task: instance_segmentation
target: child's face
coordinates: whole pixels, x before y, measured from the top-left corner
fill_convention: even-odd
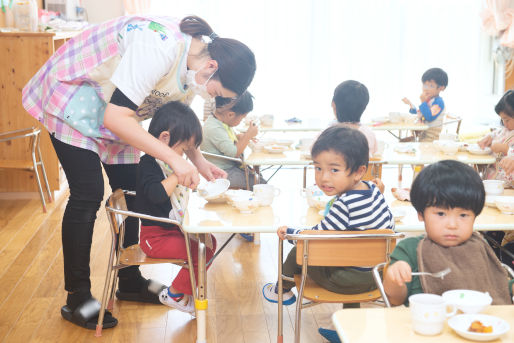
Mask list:
[[[234,112],[229,110],[217,110],[216,115],[217,118],[227,125],[231,127],[233,127],[238,126],[241,122],[247,115],[247,114],[242,115],[238,115]]]
[[[181,156],[187,151],[195,148],[194,141],[194,139],[193,138],[188,141],[184,141],[178,142],[174,145],[171,147],[177,154]]]
[[[449,209],[432,206],[426,208],[423,214],[418,213],[418,217],[420,221],[424,221],[425,225],[425,229],[429,238],[440,245],[447,247],[456,246],[468,240],[472,235],[475,216],[474,212],[468,209],[458,208]]]
[[[430,98],[433,98],[439,95],[439,93],[446,87],[442,86],[438,86],[436,82],[433,80],[428,80],[430,81],[425,81],[422,86],[423,92],[426,95]]]
[[[510,130],[514,130],[514,119],[503,112],[500,112],[500,117],[506,129]]]
[[[335,195],[339,195],[353,189],[358,185],[360,180],[366,169],[363,165],[358,171],[350,174],[345,161],[342,155],[332,150],[327,151],[323,151],[313,158],[315,169],[315,180],[317,185],[325,194],[330,196]]]

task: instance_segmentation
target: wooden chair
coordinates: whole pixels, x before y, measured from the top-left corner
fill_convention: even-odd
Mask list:
[[[387,295],[383,286],[383,282],[380,274],[385,275],[387,271],[388,263],[383,263],[376,265],[373,269],[373,276],[379,290],[381,294],[381,296],[384,302],[387,307],[391,307],[391,305],[388,299]],[[507,272],[510,277],[510,279],[514,279],[514,271],[507,265],[503,263],[501,263],[502,266]]]
[[[123,248],[123,240],[125,229],[125,219],[128,217],[134,217],[142,219],[147,219],[167,223],[176,224],[181,230],[181,224],[174,220],[167,218],[155,217],[130,211],[128,211],[126,203],[125,195],[135,196],[135,192],[121,190],[117,189],[108,199],[105,206],[111,229],[111,236],[112,240],[108,266],[107,270],[96,332],[95,336],[101,336],[103,320],[105,309],[113,309],[115,289],[118,271],[128,266],[150,264],[171,263],[189,269],[192,287],[192,293],[196,299],[195,285],[196,285],[188,234],[184,234],[186,245],[188,260],[176,259],[156,259],[147,257],[138,244]]]
[[[28,143],[28,150],[30,150],[31,156],[30,158],[27,154],[26,158],[21,157],[18,159],[0,160],[0,169],[16,169],[34,172],[44,212],[47,212],[45,197],[41,184],[38,170],[38,166],[40,166],[43,177],[48,194],[49,202],[52,202],[52,196],[39,146],[39,139],[40,129],[35,127],[31,127],[23,129],[0,133],[0,142],[8,142],[19,139],[27,139]]]
[[[298,292],[295,319],[295,342],[300,342],[301,322],[301,309],[323,303],[357,303],[375,301],[381,297],[380,290],[355,294],[340,294],[329,291],[316,284],[307,274],[307,266],[332,266],[345,267],[349,266],[364,267],[373,267],[381,263],[388,262],[396,243],[396,239],[403,237],[404,233],[396,233],[389,229],[378,229],[380,230],[350,231],[328,231],[306,230],[294,235],[286,235],[286,240],[297,240],[297,252],[296,259],[298,264],[302,266],[302,275],[295,275],[293,279],[282,274],[283,241],[279,241],[279,262],[278,267],[279,271],[278,288],[278,333],[277,342],[283,342],[283,329],[282,324],[283,318],[282,311],[283,293],[282,284],[283,280],[295,281]],[[311,300],[311,302],[303,304],[303,298]]]

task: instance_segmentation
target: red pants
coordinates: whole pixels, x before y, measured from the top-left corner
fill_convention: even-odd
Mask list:
[[[142,226],[140,234],[140,246],[143,252],[148,256],[152,258],[161,258],[182,259],[187,260],[187,253],[184,235],[178,228],[164,228],[157,226]],[[191,282],[188,269],[182,268],[172,283],[173,288],[185,294],[192,295]],[[198,256],[197,252],[198,246],[198,242],[190,239],[191,253],[193,261],[195,276],[198,280]],[[213,236],[213,249],[206,248],[206,256],[207,262],[211,259],[216,249],[216,241]]]

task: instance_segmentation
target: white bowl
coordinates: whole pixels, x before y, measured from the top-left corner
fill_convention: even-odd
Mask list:
[[[251,213],[255,208],[259,207],[259,202],[256,198],[252,197],[236,197],[232,199],[233,205],[235,207],[242,213]]]
[[[467,314],[474,314],[482,312],[486,308],[492,303],[492,298],[486,291],[485,293],[477,291],[471,290],[451,290],[443,293],[442,296],[449,304],[455,305],[458,309]]]
[[[268,152],[268,153],[277,154],[283,153],[287,148],[286,146],[278,145],[266,145],[268,146],[264,146],[264,150]]]
[[[401,118],[403,122],[408,123],[414,123],[415,119],[416,121],[417,116],[413,114],[409,113],[401,113]]]
[[[259,152],[263,150],[265,145],[265,144],[259,141],[256,142],[250,141],[248,145],[253,152]]]
[[[248,190],[238,189],[230,189],[225,192],[225,198],[226,196],[228,204],[233,204],[233,199],[238,198],[245,198],[243,197],[249,198],[253,196],[253,192]]]
[[[514,214],[514,196],[495,196],[494,199],[495,204],[502,213],[511,215]]]
[[[278,145],[287,147],[291,146],[294,142],[294,140],[288,139],[276,139],[275,144]]]
[[[387,116],[388,117],[382,116],[384,117],[378,117],[372,118],[372,122],[377,123],[384,123],[389,122],[389,117]]]
[[[486,155],[491,154],[492,151],[490,147],[486,147],[483,149],[482,150],[478,144],[469,144],[467,147],[468,152],[472,154],[479,155]]]
[[[485,206],[492,207],[496,208],[497,207],[495,201],[498,196],[490,195],[486,195],[485,200]]]
[[[498,338],[510,330],[510,325],[503,319],[493,316],[481,314],[464,314],[460,315],[456,315],[448,320],[448,325],[459,335],[467,339],[478,341],[490,341]],[[478,333],[469,331],[469,328],[472,322],[477,320],[480,321],[485,326],[492,326],[492,333]]]
[[[227,191],[230,185],[230,181],[227,179],[221,179],[221,178],[206,183],[198,186],[198,191],[200,196],[201,196],[207,200],[213,200],[220,197],[224,193]]]
[[[487,195],[500,195],[503,193],[504,189],[504,182],[500,180],[484,180],[483,182],[485,191]]]
[[[440,139],[439,143],[441,151],[445,154],[449,155],[453,155],[457,153],[459,148],[459,144],[458,142],[448,141],[441,141]]]
[[[450,133],[444,132],[446,133],[440,133],[439,138],[439,140],[446,141],[457,141],[458,137],[459,136],[455,133]]]

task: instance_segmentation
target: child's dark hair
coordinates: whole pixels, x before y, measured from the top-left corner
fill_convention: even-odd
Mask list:
[[[508,90],[502,97],[499,101],[495,107],[495,111],[499,116],[501,112],[510,117],[514,118],[514,91],[512,90]]]
[[[155,113],[150,123],[148,132],[157,138],[164,131],[170,132],[170,138],[169,147],[173,147],[176,143],[188,141],[193,138],[194,143],[197,148],[202,143],[202,128],[198,118],[194,112],[189,106],[177,101],[171,101],[159,108]]]
[[[254,54],[245,44],[233,39],[218,37],[208,23],[203,19],[196,16],[187,16],[182,19],[180,23],[180,31],[187,34],[195,38],[200,38],[207,35],[211,40],[206,49],[202,53],[210,55],[211,58],[217,61],[218,65],[218,69],[212,78],[220,81],[224,87],[240,95],[247,89],[253,79],[256,69],[256,63]]]
[[[315,142],[311,150],[311,155],[314,160],[320,153],[327,151],[332,151],[341,155],[344,159],[348,170],[350,170],[350,174],[356,172],[360,166],[368,166],[369,156],[369,149],[368,142],[364,134],[357,130],[340,125],[335,125],[324,130]]]
[[[475,215],[479,215],[483,208],[485,200],[485,192],[482,180],[476,171],[471,167],[461,162],[453,160],[443,160],[425,167],[414,180],[410,192],[410,196],[412,204],[418,213],[424,213],[425,208],[433,206],[444,208],[463,208],[473,211]]]
[[[448,84],[448,76],[446,72],[440,68],[431,68],[424,72],[422,76],[422,83],[424,83],[428,81],[434,81],[438,86],[442,86],[446,87]]]
[[[237,116],[241,115],[245,115],[253,110],[253,97],[249,91],[247,91],[241,95],[227,111],[233,111]],[[223,99],[227,99],[225,98],[216,97],[216,108],[219,108],[225,106]],[[221,99],[221,104],[220,102],[218,99]]]
[[[360,119],[369,101],[369,92],[365,85],[355,80],[347,80],[338,85],[335,89],[332,101],[334,102],[336,110],[336,115],[338,122],[360,122]]]

